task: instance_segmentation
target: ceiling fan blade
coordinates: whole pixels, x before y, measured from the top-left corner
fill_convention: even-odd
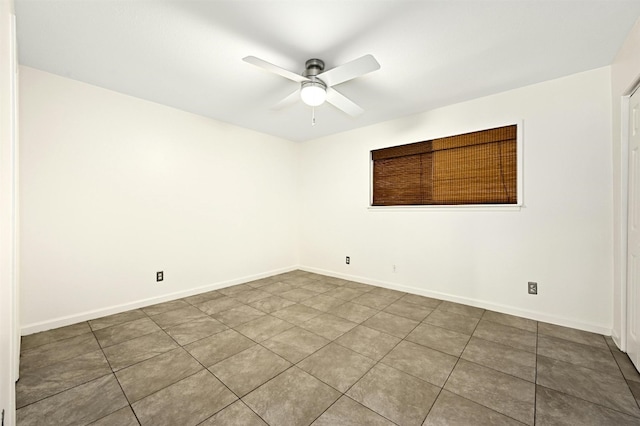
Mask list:
[[[277,103],[270,108],[274,110],[279,110],[291,105],[299,101],[300,101],[300,89],[296,89],[294,92],[287,96]]]
[[[357,116],[363,113],[364,111],[363,109],[348,98],[340,93],[336,90],[328,86],[327,91],[327,96],[326,101],[330,103],[334,106],[347,114],[353,116]]]
[[[272,64],[268,62],[253,56],[248,56],[244,58],[243,57],[243,61],[259,67],[264,69],[268,71],[279,75],[293,81],[300,83],[304,81],[308,81],[309,79],[303,76],[287,70]]]
[[[318,77],[329,86],[336,85],[371,72],[379,69],[380,65],[374,57],[369,54],[337,67],[319,74]]]

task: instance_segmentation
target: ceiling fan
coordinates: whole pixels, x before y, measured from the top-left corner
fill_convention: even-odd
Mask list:
[[[352,116],[356,116],[364,112],[362,108],[332,87],[379,69],[380,65],[372,55],[364,55],[364,56],[324,72],[325,63],[319,59],[308,59],[305,64],[305,71],[300,75],[253,56],[243,57],[244,61],[291,80],[300,84],[301,87],[273,106],[274,109],[279,109],[294,103],[300,98],[306,104],[313,107],[321,105],[325,100],[340,110]]]

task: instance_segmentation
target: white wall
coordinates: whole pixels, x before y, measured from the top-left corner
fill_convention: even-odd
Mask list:
[[[310,270],[355,278],[364,281],[607,334],[612,327],[612,174],[610,68],[606,67],[558,79],[301,144],[301,235],[300,264]],[[509,124],[522,119],[524,124],[524,206],[521,210],[491,211],[476,209],[441,210],[436,208],[417,211],[368,209],[369,192],[370,150]],[[540,293],[534,297],[527,294],[527,281],[538,281]],[[344,264],[346,255],[351,256],[351,265]],[[398,272],[392,273],[392,264],[396,264]]]
[[[203,286],[221,286],[289,269],[297,265],[297,146],[293,143],[25,67],[21,67],[20,92],[21,265],[22,321],[25,334],[201,291]],[[155,283],[155,272],[164,270],[165,282]]]
[[[17,378],[17,368],[19,345],[19,326],[17,322],[17,276],[16,272],[17,254],[16,246],[17,242],[16,226],[17,188],[17,142],[15,120],[15,90],[17,86],[15,42],[15,36],[11,29],[13,16],[13,1],[0,1],[0,410],[5,418],[3,424],[10,426],[15,425],[15,382]]]
[[[640,82],[640,19],[630,32],[611,65],[612,101],[613,163],[614,207],[614,303],[613,330],[612,335],[618,345],[624,350],[626,344],[624,335],[626,278],[626,255],[627,191],[628,175],[627,152],[628,140],[625,132],[628,127],[628,113],[626,96],[630,95],[631,89]]]

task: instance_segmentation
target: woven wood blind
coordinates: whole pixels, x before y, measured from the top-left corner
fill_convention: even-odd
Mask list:
[[[482,131],[371,151],[373,166],[373,206],[412,205],[456,205],[479,204],[517,204],[517,125],[512,125]]]

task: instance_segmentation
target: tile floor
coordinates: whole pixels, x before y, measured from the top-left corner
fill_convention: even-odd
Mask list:
[[[24,337],[21,358],[21,378],[17,385],[18,425],[274,425],[568,425],[640,425],[640,376],[624,353],[619,352],[608,337],[457,304],[300,271],[293,272]]]

